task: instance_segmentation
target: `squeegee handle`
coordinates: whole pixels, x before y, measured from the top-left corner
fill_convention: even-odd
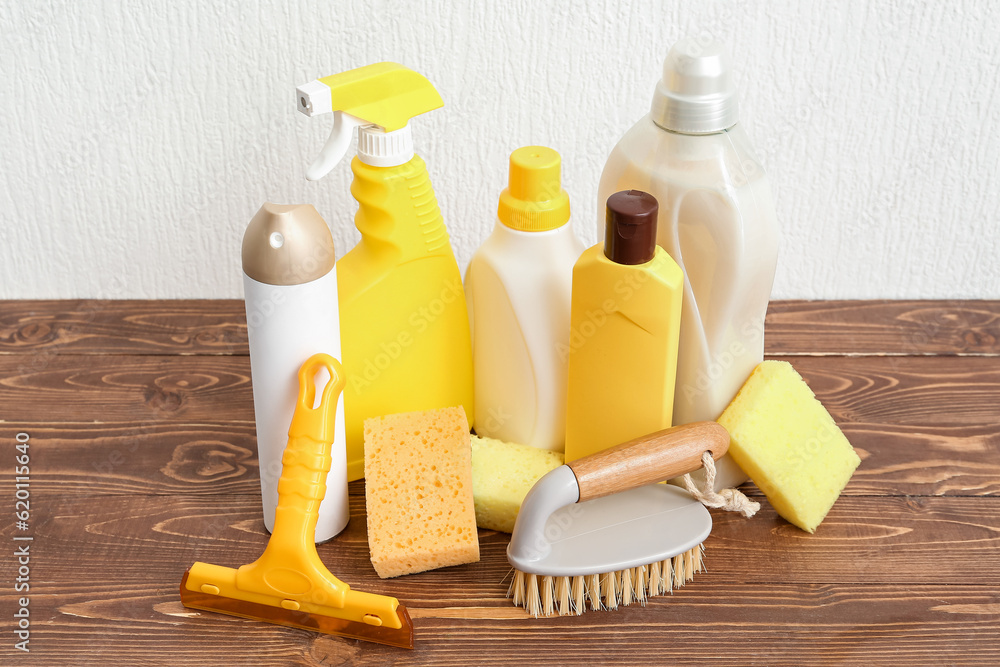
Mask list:
[[[331,467],[331,448],[334,437],[334,425],[337,402],[345,384],[345,375],[339,361],[326,354],[314,354],[302,365],[298,373],[299,389],[292,421],[289,430],[289,440],[282,457],[282,471],[278,484],[278,503],[275,522],[275,533],[287,533],[289,539],[297,544],[302,541],[313,542],[319,507],[326,493],[326,477]],[[324,367],[330,375],[318,407],[314,407],[316,391],[316,373]]]
[[[329,573],[317,553],[314,538],[319,509],[326,492],[326,476],[331,467],[331,448],[334,437],[335,415],[338,400],[345,384],[345,375],[339,361],[326,354],[314,354],[302,365],[298,375],[299,391],[289,431],[289,439],[283,454],[274,529],[263,554],[254,562],[238,569],[236,583],[242,590],[262,592],[281,598],[341,608],[345,606],[350,587]],[[331,375],[325,386],[319,406],[314,408],[316,393],[316,373],[323,367]]]
[[[702,454],[709,450],[716,461],[728,451],[730,437],[725,428],[715,422],[706,421],[678,426],[650,434],[568,463],[579,483],[580,502],[673,478],[698,469],[702,466]]]

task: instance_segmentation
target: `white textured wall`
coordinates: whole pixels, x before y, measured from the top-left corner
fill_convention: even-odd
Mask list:
[[[327,219],[342,252],[356,241],[347,163],[318,184],[304,181],[304,169],[325,140],[331,119],[309,119],[294,110],[293,87],[314,78],[381,60],[395,60],[424,73],[440,91],[447,106],[412,123],[418,150],[426,159],[462,267],[492,225],[510,150],[528,143],[548,144],[561,152],[577,230],[588,241],[595,240],[596,186],[606,155],[622,133],[647,110],[666,49],[682,34],[709,35],[728,41],[736,59],[744,122],[772,179],[782,230],[775,298],[1000,297],[1000,55],[1000,5],[984,0],[950,3],[854,2],[838,3],[611,0],[599,4],[548,2],[409,3],[373,0],[319,3],[230,0],[32,2],[0,0],[0,127],[2,236],[0,298],[240,297],[239,247],[244,225],[263,201],[312,202]]]

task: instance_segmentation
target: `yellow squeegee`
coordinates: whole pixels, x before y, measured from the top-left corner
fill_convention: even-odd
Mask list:
[[[180,587],[181,602],[187,607],[224,613],[292,627],[413,649],[413,626],[406,609],[395,598],[356,591],[332,575],[319,558],[314,541],[319,506],[326,493],[326,474],[330,470],[336,406],[345,384],[345,375],[339,362],[327,354],[315,354],[304,363],[298,374],[299,393],[283,457],[274,530],[264,552],[258,560],[237,569],[197,562],[184,574]],[[318,408],[313,408],[316,390],[315,375],[322,366],[331,374]]]

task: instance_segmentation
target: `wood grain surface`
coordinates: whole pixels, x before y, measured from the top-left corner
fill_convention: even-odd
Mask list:
[[[13,301],[0,301],[0,353],[26,356],[62,353],[87,354],[167,354],[248,355],[243,300],[178,300],[156,301],[128,300],[100,301],[93,300]],[[810,301],[792,300],[771,302],[766,319],[766,353],[770,355],[963,355],[1000,356],[1000,301]]]
[[[863,462],[815,536],[782,521],[751,483],[743,489],[764,505],[752,520],[713,510],[714,530],[705,544],[707,570],[672,595],[651,599],[648,606],[533,620],[505,597],[510,568],[504,555],[509,535],[480,530],[481,562],[388,580],[377,578],[368,559],[363,481],[350,484],[351,521],[345,532],[318,548],[330,570],[357,589],[398,597],[411,610],[417,647],[408,651],[185,609],[176,594],[181,575],[196,560],[234,567],[257,558],[268,539],[263,529],[244,318],[240,301],[0,302],[0,452],[0,485],[9,514],[0,532],[0,665],[373,665],[678,664],[725,665],[1000,665],[1000,302],[775,302],[767,318],[767,353],[791,361],[835,417]],[[15,435],[29,433],[31,516],[26,532],[14,527]],[[30,592],[16,593],[15,536],[31,536]],[[30,654],[16,650],[14,612],[20,595],[30,596]]]

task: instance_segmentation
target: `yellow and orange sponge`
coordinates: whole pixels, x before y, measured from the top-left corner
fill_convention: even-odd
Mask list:
[[[380,577],[385,578],[478,561],[479,547],[473,498],[470,433],[463,407],[441,409],[398,414],[366,419],[364,425],[364,444],[368,538],[372,564]]]

